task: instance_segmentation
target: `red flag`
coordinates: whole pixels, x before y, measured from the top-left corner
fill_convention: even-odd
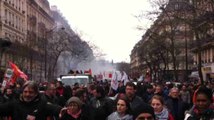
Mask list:
[[[20,77],[24,79],[25,81],[28,80],[28,76],[18,68],[18,66],[13,63],[9,61],[9,63],[11,67],[14,71],[14,75],[11,82],[14,83],[16,82],[17,77]]]
[[[107,77],[112,78],[112,73],[109,73],[109,76]]]
[[[93,70],[89,69],[89,74],[92,75],[92,71]]]
[[[89,70],[85,70],[84,73],[85,74],[93,75],[92,74],[92,70],[90,68]]]

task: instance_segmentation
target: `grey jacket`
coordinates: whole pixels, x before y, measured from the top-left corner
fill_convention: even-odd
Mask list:
[[[133,116],[128,114],[122,117],[119,116],[118,112],[114,112],[108,116],[107,120],[133,120]]]

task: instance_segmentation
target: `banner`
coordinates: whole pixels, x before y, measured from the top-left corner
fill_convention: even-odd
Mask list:
[[[119,85],[118,80],[117,76],[118,78],[118,76],[116,72],[114,72],[112,76],[111,85],[111,87],[113,90],[117,90],[118,88],[118,83]]]
[[[124,83],[125,86],[128,81],[129,83],[128,75],[123,71],[122,79],[121,79]]]
[[[7,68],[4,74],[4,79],[3,80],[2,87],[6,88],[4,87],[9,86],[11,80],[13,76],[14,72],[12,69],[8,68]]]

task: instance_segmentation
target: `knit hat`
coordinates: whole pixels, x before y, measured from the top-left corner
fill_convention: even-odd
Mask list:
[[[135,119],[142,113],[148,113],[152,115],[154,119],[155,117],[154,109],[150,106],[146,104],[143,104],[139,106],[134,110],[133,111],[134,115],[134,119]]]
[[[72,97],[67,101],[67,105],[68,105],[73,102],[78,104],[79,107],[81,107],[83,103],[82,102],[78,97]]]

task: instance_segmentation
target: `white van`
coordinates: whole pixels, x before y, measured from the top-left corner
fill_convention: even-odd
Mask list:
[[[66,76],[62,76],[61,79],[61,80],[64,85],[68,85],[72,86],[76,83],[78,83],[80,85],[86,86],[91,82],[89,78],[89,76],[85,75],[64,75]]]

